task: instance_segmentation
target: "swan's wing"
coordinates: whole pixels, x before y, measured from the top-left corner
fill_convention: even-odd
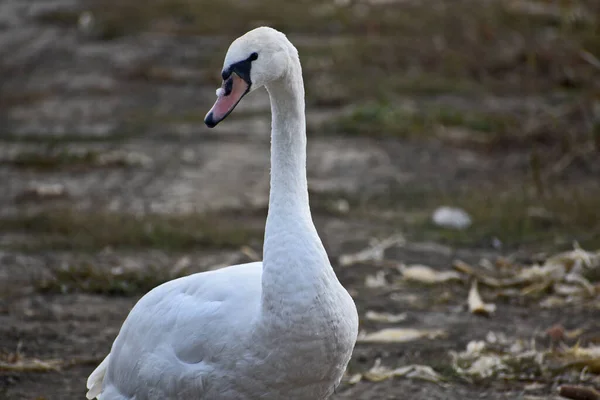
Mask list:
[[[260,304],[262,263],[251,263],[193,275],[168,282],[154,289],[139,300],[125,321],[106,361],[107,365],[103,371],[93,372],[88,381],[97,382],[101,382],[102,390],[119,392],[125,395],[139,395],[142,399],[148,390],[154,394],[161,393],[165,399],[177,393],[188,393],[190,398],[203,392],[203,378],[222,362],[223,352],[235,351]],[[104,380],[100,381],[101,376],[104,371]],[[92,379],[96,373],[98,380]]]
[[[105,376],[109,361],[110,353],[104,359],[98,366],[90,375],[87,381],[86,388],[87,386],[88,391],[86,395],[87,399],[93,399],[97,397],[102,391],[102,384]]]

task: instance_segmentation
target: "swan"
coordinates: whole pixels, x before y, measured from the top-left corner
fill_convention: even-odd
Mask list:
[[[297,50],[283,33],[268,27],[259,27],[232,41],[227,52],[222,72],[223,84],[217,91],[217,101],[205,117],[205,124],[211,128],[227,117],[246,94],[263,86],[269,92],[272,114],[270,193],[264,240],[263,261],[231,266],[175,279],[158,286],[142,297],[129,313],[108,355],[90,375],[87,382],[87,398],[105,400],[201,399],[206,400],[280,399],[317,400],[329,398],[341,380],[351,356],[358,335],[358,316],[354,301],[335,275],[311,217],[306,176],[306,132],[304,90],[301,66]]]

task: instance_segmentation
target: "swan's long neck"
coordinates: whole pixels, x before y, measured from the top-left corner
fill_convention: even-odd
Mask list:
[[[269,210],[269,216],[284,213],[293,213],[296,218],[301,217],[310,218],[306,171],[306,131],[304,90],[301,72],[299,65],[293,69],[288,78],[269,85],[268,89],[271,101],[272,122],[271,143],[271,180]]]
[[[263,296],[263,310],[278,313],[286,313],[289,308],[297,308],[301,298],[312,298],[308,292],[317,294],[326,289],[323,284],[334,276],[325,251],[312,221],[309,205],[306,170],[306,132],[304,90],[299,60],[286,77],[267,86],[271,101],[272,121],[271,156],[271,181],[269,205],[263,253],[263,276],[262,280]]]

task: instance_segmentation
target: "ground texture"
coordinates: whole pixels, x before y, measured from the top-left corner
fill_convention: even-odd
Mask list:
[[[489,316],[470,312],[466,302],[473,276],[520,276],[523,269],[579,242],[586,250],[600,249],[600,60],[599,10],[595,2],[465,1],[300,1],[285,7],[273,1],[223,2],[172,0],[127,1],[107,0],[4,0],[0,5],[0,397],[4,399],[82,399],[87,376],[107,352],[130,308],[147,290],[170,278],[259,258],[268,197],[269,109],[266,92],[254,93],[217,129],[207,130],[201,121],[214,100],[222,59],[231,40],[251,27],[267,24],[286,31],[301,52],[307,91],[309,185],[314,219],[338,276],[356,299],[364,335],[390,328],[407,329],[390,338],[358,343],[346,377],[334,399],[553,399],[560,384],[599,385],[600,353],[574,354],[574,342],[588,349],[600,344],[600,274],[587,276],[584,297],[563,276],[496,286],[480,277],[480,294],[497,309]],[[472,341],[488,341],[491,356],[505,355],[505,366],[481,377],[456,360]],[[474,221],[467,230],[442,229],[431,222],[432,211],[442,205],[461,206]],[[384,379],[377,364],[391,370],[411,365],[430,366],[437,375],[409,374]],[[402,266],[431,266],[434,284],[410,281]],[[469,273],[457,266],[457,259],[473,267]],[[517,343],[528,343],[523,351],[514,349]]]

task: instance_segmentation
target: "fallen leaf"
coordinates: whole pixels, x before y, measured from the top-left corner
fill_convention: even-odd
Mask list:
[[[600,345],[596,346],[582,347],[578,345],[571,347],[570,349],[570,353],[577,357],[583,357],[600,358]]]
[[[375,382],[383,381],[392,377],[392,370],[381,365],[381,361],[378,357],[375,362],[372,368],[364,374],[364,378],[370,381]]]
[[[348,384],[353,385],[359,383],[362,379],[362,374],[358,373],[353,375],[347,380]]]
[[[578,243],[574,243],[573,250],[557,254],[548,258],[545,263],[547,265],[563,265],[569,272],[573,269],[586,268],[596,268],[600,267],[600,252],[596,252],[594,253],[583,250]]]
[[[69,193],[66,188],[63,184],[56,183],[54,184],[35,184],[25,189],[22,193],[17,196],[19,200],[28,200],[49,199],[49,200],[69,197]]]
[[[538,261],[533,265],[523,267],[509,262],[506,258],[500,264],[503,268],[494,268],[493,263],[483,259],[477,269],[459,260],[454,261],[453,268],[460,273],[473,277],[480,283],[490,287],[498,289],[520,287],[520,296],[537,296],[549,294],[556,294],[566,298],[570,301],[584,297],[594,297],[600,290],[595,285],[595,281],[600,279],[600,251],[595,252],[589,252],[582,249],[575,243],[574,250],[557,254],[548,258],[538,257]],[[549,302],[544,307],[551,307]]]
[[[585,330],[581,328],[577,328],[579,329],[570,330],[565,332],[565,337],[569,339],[575,339],[580,336],[585,332]]]
[[[566,301],[563,297],[555,296],[549,296],[541,302],[540,301],[540,306],[547,309],[550,308],[555,308],[560,307],[565,305]]]
[[[339,264],[342,266],[347,266],[362,262],[373,261],[381,261],[384,257],[385,250],[396,245],[401,245],[405,243],[404,237],[400,235],[396,235],[380,241],[376,240],[367,248],[355,253],[342,255],[339,259]]]
[[[542,383],[534,382],[524,386],[524,390],[527,391],[535,391],[543,389],[545,389],[547,385]]]
[[[373,367],[364,374],[364,378],[373,382],[378,382],[395,377],[404,377],[412,379],[425,380],[431,382],[439,382],[443,381],[443,378],[429,366],[423,365],[412,365],[391,369],[381,365],[381,360],[377,359]]]
[[[564,298],[568,298],[574,296],[575,296],[581,293],[581,287],[575,285],[563,284],[555,284],[553,288],[554,288],[555,295],[556,294],[561,296]]]
[[[370,320],[379,322],[396,323],[405,320],[407,316],[406,313],[398,314],[382,313],[374,311],[367,311],[365,317]]]
[[[521,296],[536,296],[545,293],[551,289],[553,285],[553,280],[548,279],[536,282],[523,288],[521,291]]]
[[[477,376],[481,378],[487,378],[495,375],[500,372],[509,370],[508,368],[503,362],[501,358],[493,354],[488,355],[484,355],[476,359],[464,373],[471,376]]]
[[[443,380],[441,376],[436,372],[434,371],[432,367],[424,365],[409,365],[409,366],[398,368],[394,370],[394,376],[398,377],[403,376],[409,378],[423,380],[431,382],[439,382]]]
[[[489,316],[494,313],[496,308],[495,304],[488,304],[484,303],[478,291],[477,280],[473,280],[471,287],[468,297],[468,304],[470,312],[474,314],[479,315]]]
[[[408,281],[418,282],[428,284],[432,284],[445,282],[453,280],[461,280],[460,275],[454,271],[437,271],[430,267],[423,265],[416,265],[408,266],[402,265],[398,268],[402,274],[404,279]]]
[[[247,246],[242,246],[240,250],[246,257],[252,261],[260,261],[261,258],[251,247]]]
[[[596,291],[594,286],[584,277],[578,273],[574,271],[564,277],[565,282],[570,283],[574,283],[581,286],[586,291],[589,296],[594,296]]]
[[[191,260],[189,256],[183,256],[177,261],[171,270],[171,276],[176,277],[176,276],[180,276],[191,264]]]
[[[594,374],[600,373],[600,346],[594,346],[582,347],[578,345],[571,347],[565,345],[553,346],[548,349],[541,349],[536,340],[508,339],[504,334],[489,332],[484,340],[472,341],[467,344],[466,350],[458,353],[450,351],[455,371],[460,375],[471,377],[483,378],[496,377],[504,379],[530,379],[534,377],[554,376],[561,375],[566,371],[573,371]]]
[[[465,376],[483,379],[491,377],[500,376],[507,378],[520,375],[520,368],[523,364],[532,365],[534,369],[538,369],[544,358],[538,357],[538,353],[532,352],[528,346],[518,341],[510,341],[503,335],[490,332],[484,341],[472,341],[468,343],[465,351],[459,353],[453,352],[449,352],[452,358],[455,371],[459,374]]]
[[[383,343],[397,343],[408,342],[424,338],[429,339],[433,339],[444,336],[445,334],[444,330],[434,329],[422,329],[422,330],[410,328],[388,328],[368,334],[359,335],[358,342]]]
[[[493,277],[487,276],[479,272],[472,267],[468,264],[460,260],[455,260],[452,265],[454,269],[458,271],[465,274],[476,278],[483,283],[488,286],[496,288],[502,288],[500,287],[510,286]]]
[[[0,370],[9,371],[32,372],[58,371],[62,365],[62,360],[46,360],[46,361],[35,359],[31,359],[27,360],[22,360],[15,363],[8,363],[0,362]]]
[[[365,279],[365,286],[368,288],[377,288],[384,287],[388,285],[387,282],[385,278],[385,272],[383,271],[379,271],[374,275],[367,275]]]
[[[549,280],[552,281],[558,281],[562,280],[566,273],[566,269],[563,265],[555,264],[546,264],[542,266],[535,265],[530,267],[524,268],[518,273],[516,277],[517,281],[523,283],[545,281]]]

